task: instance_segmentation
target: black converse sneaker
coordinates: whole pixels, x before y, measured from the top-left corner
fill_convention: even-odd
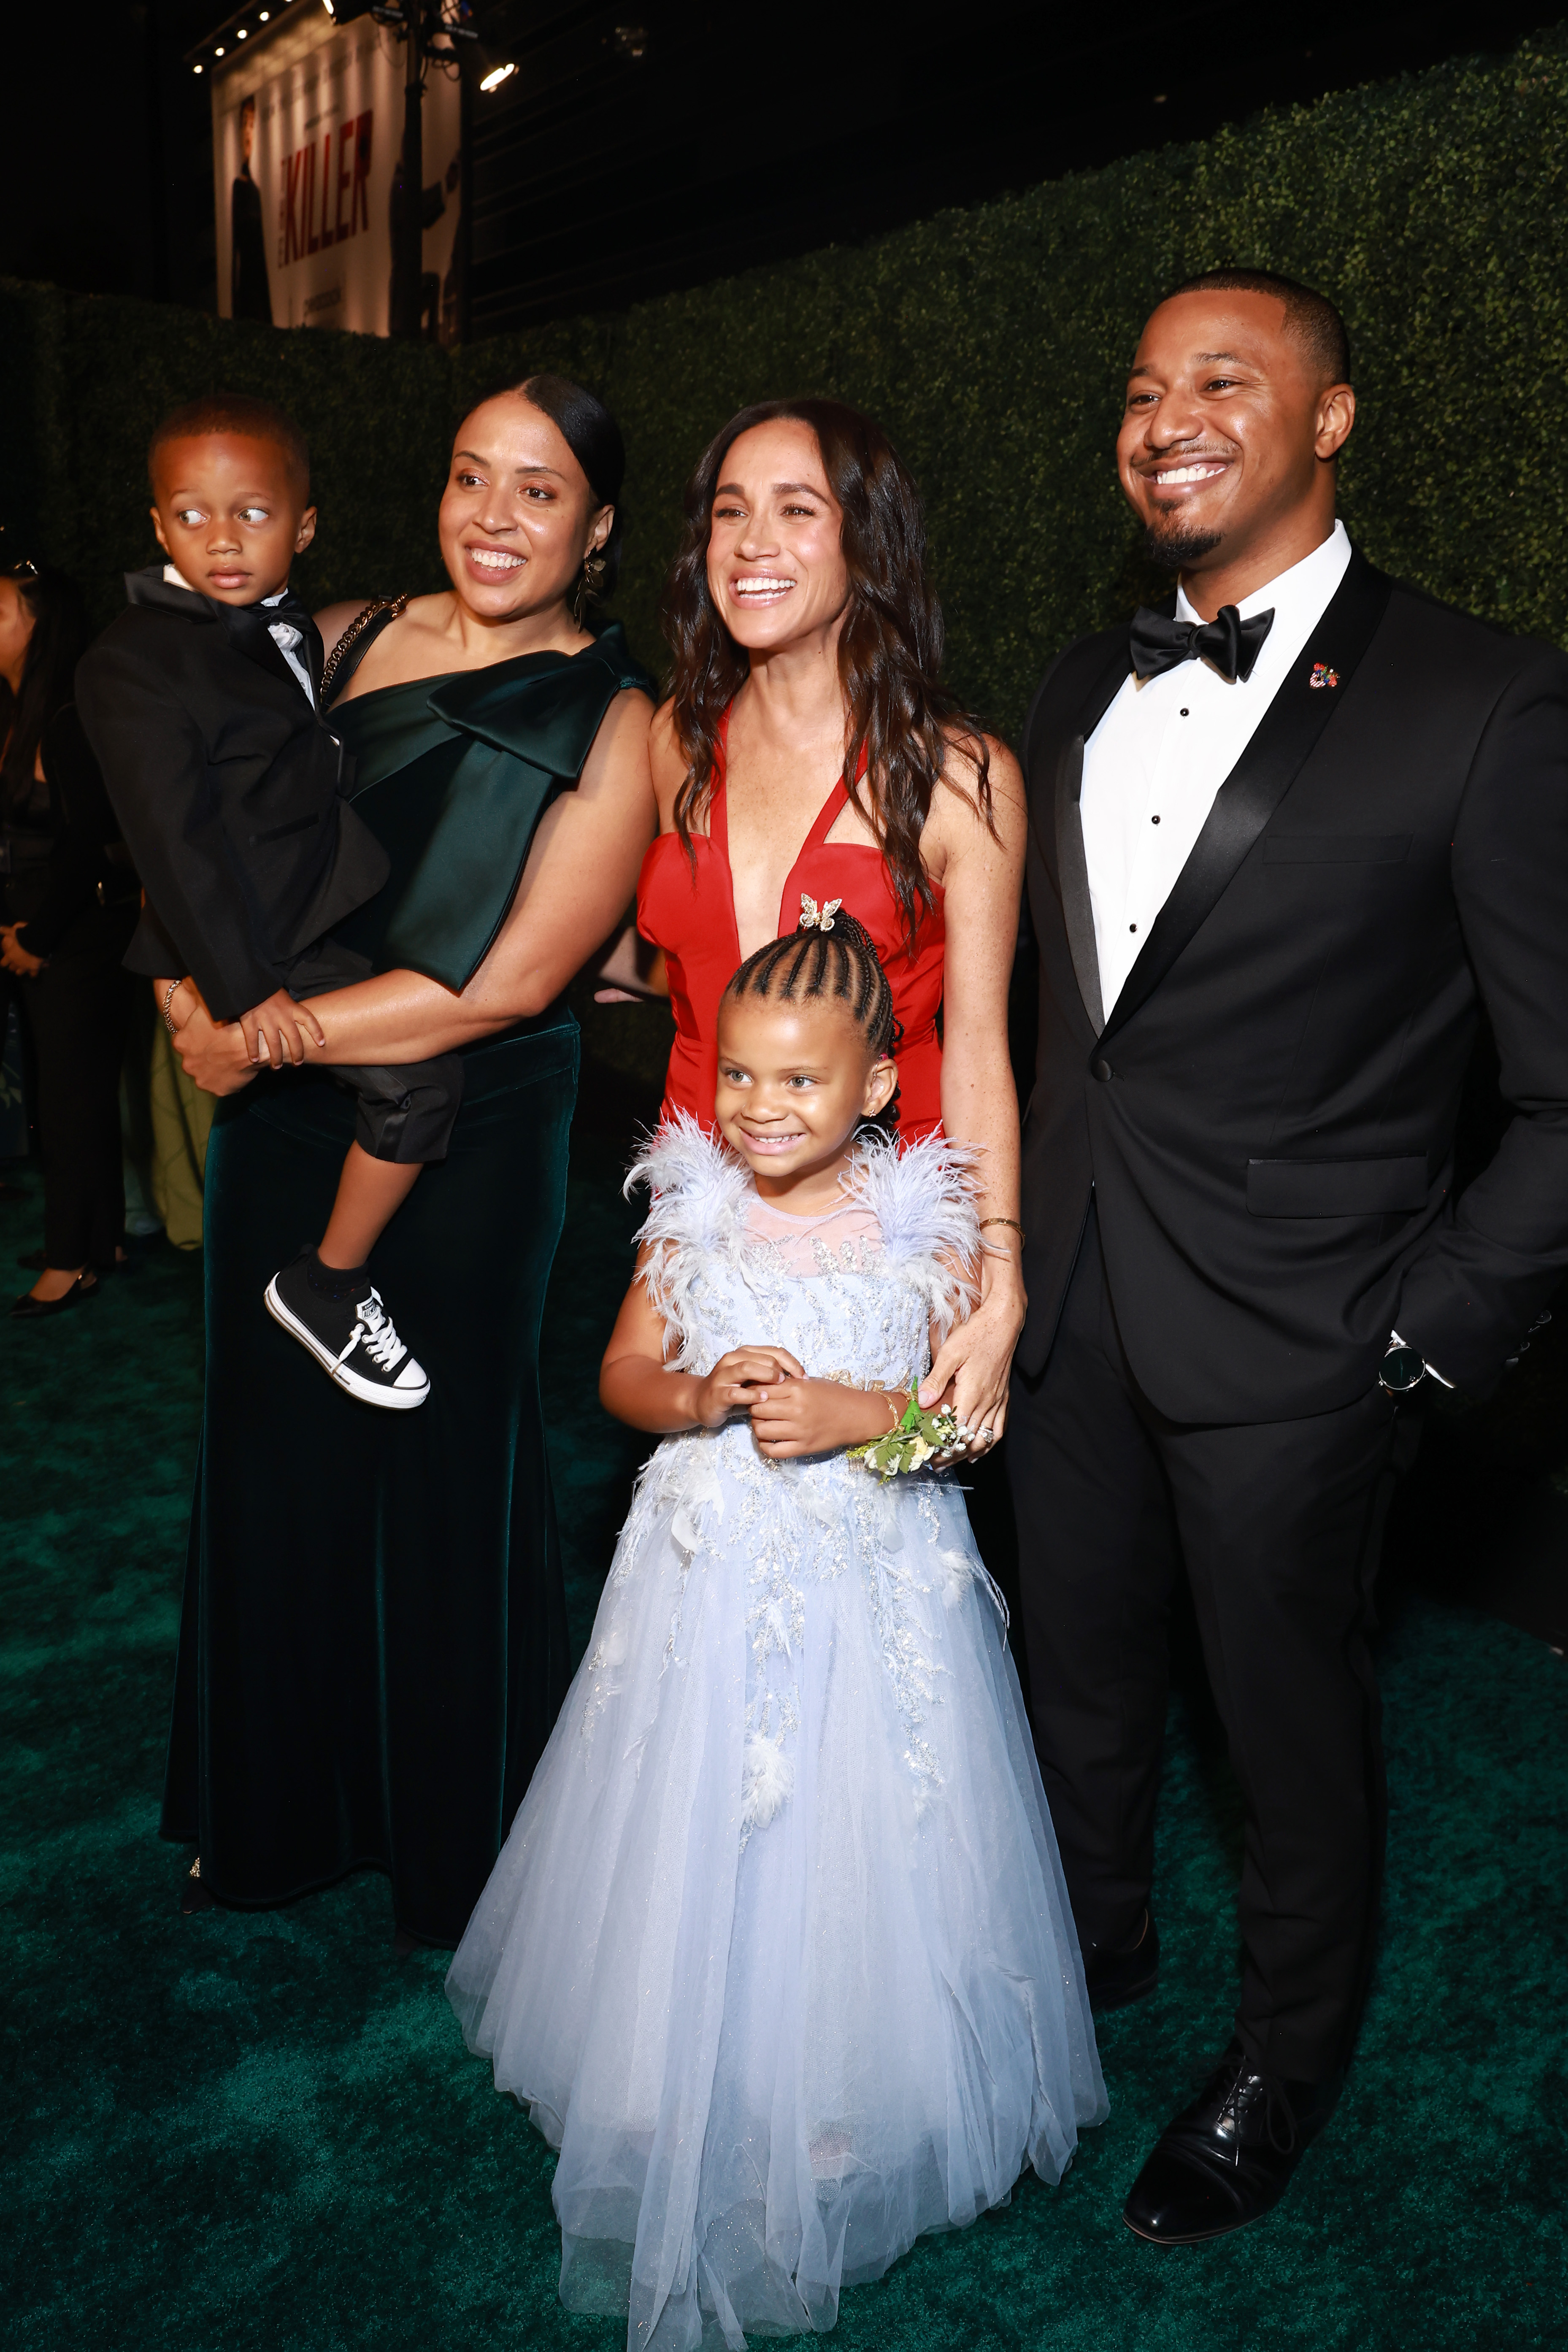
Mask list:
[[[334,1298],[311,1281],[310,1270],[315,1253],[309,1247],[270,1280],[264,1297],[268,1313],[314,1356],[331,1379],[361,1401],[391,1410],[409,1410],[423,1404],[431,1391],[428,1376],[402,1342],[376,1289],[364,1280],[342,1298]]]

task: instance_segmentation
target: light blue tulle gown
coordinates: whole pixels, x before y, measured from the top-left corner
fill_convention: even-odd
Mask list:
[[[1106,2105],[1076,1939],[998,1598],[974,1548],[961,1492],[924,1472],[886,1486],[842,1456],[769,1463],[743,1423],[663,1439],[640,1477],[582,1667],[447,1978],[466,2036],[560,2153],[552,2194],[563,2233],[562,2300],[576,2311],[628,2314],[628,2347],[669,2352],[833,2327],[842,2285],[875,2279],[924,2231],[965,2224],[1006,2198],[1026,2162],[1053,2183]],[[843,1207],[822,1220],[788,1219],[759,1201],[742,1167],[687,1123],[662,1134],[637,1169],[656,1195],[644,1236],[660,1244],[650,1284],[682,1367],[703,1370],[742,1342],[782,1344],[815,1375],[899,1388],[929,1366],[929,1341],[965,1304],[952,1268],[979,1240],[961,1157],[942,1144],[860,1147]]]

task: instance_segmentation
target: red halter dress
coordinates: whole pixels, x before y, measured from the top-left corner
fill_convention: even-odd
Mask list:
[[[637,916],[641,935],[664,950],[677,1032],[668,1071],[663,1117],[684,1108],[705,1125],[711,1121],[716,1087],[716,1015],[723,990],[742,961],[729,862],[725,771],[728,712],[720,730],[708,814],[708,836],[692,838],[695,869],[675,834],[659,835],[645,856],[639,877]],[[941,1124],[941,1049],[936,1024],[942,992],[945,931],[942,890],[933,887],[934,905],[921,925],[912,959],[906,944],[903,918],[879,849],[863,843],[827,843],[826,836],[848,799],[842,778],[822,808],[784,884],[776,936],[797,929],[803,893],[819,903],[837,898],[868,931],[887,971],[901,1035],[897,1045],[899,1133],[907,1141],[931,1134]]]

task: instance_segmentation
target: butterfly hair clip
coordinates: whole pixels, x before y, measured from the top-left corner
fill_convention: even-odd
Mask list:
[[[801,912],[798,928],[802,929],[816,929],[826,933],[834,929],[834,918],[842,907],[842,898],[834,898],[825,903],[820,908],[811,895],[802,892],[801,897]]]

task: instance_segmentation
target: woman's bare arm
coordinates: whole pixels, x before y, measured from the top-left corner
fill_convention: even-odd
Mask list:
[[[646,744],[651,705],[641,692],[630,688],[617,697],[602,725],[576,790],[560,794],[542,821],[509,914],[486,960],[460,994],[416,972],[398,969],[310,1000],[326,1045],[308,1044],[308,1059],[331,1065],[397,1063],[426,1058],[479,1040],[543,1011],[621,922],[656,822]],[[197,1085],[216,1094],[230,1093],[254,1075],[237,1025],[213,1024],[188,987],[173,1006],[182,1062]]]
[[[942,1123],[949,1140],[979,1147],[980,1218],[1018,1218],[1020,1143],[1017,1099],[1008,1049],[1007,1010],[1026,845],[1026,805],[1018,763],[1004,745],[989,743],[994,832],[984,825],[968,794],[956,788],[943,793],[939,814],[946,937],[942,1080]],[[942,1347],[920,1393],[930,1403],[953,1381],[955,1416],[972,1430],[988,1428],[998,1437],[1005,1416],[1007,1375],[1026,1306],[1021,1274],[1019,1235],[1012,1224],[985,1226],[981,1304]]]

